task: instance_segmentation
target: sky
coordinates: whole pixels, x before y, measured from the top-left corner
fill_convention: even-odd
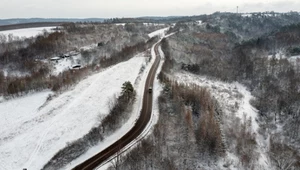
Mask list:
[[[0,11],[0,19],[15,18],[31,18],[35,17],[46,18],[90,18],[94,17],[99,18],[128,17],[151,16],[184,16],[191,15],[210,14],[217,11],[224,12],[236,12],[238,5],[239,9],[239,12],[255,12],[274,11],[279,12],[300,11],[300,4],[299,0],[1,0]]]

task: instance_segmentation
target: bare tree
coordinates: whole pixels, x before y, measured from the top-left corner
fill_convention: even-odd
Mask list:
[[[120,145],[119,144],[118,151],[119,152],[117,152],[115,157],[114,158],[111,162],[113,169],[118,170],[120,169],[122,161],[122,154],[121,156],[122,152],[121,149],[122,149]]]
[[[297,160],[295,152],[290,148],[284,144],[280,143],[275,143],[275,142],[271,140],[270,143],[271,146],[269,155],[276,169],[281,170],[296,170],[296,164]],[[299,163],[299,160],[298,161]]]

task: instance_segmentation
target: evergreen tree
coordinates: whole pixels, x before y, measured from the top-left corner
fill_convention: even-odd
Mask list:
[[[122,88],[122,96],[123,96],[128,99],[131,99],[133,95],[134,91],[134,89],[130,81],[125,81],[127,82],[123,83]]]

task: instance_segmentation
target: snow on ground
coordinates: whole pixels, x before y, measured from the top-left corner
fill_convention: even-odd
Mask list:
[[[199,25],[202,25],[202,23],[203,25],[202,20],[199,20],[195,22]]]
[[[278,60],[283,59],[287,59],[291,65],[293,65],[296,70],[300,68],[298,68],[300,65],[300,55],[293,56],[287,57],[284,53],[283,51],[280,51],[278,52],[274,55],[268,55],[268,59],[270,60],[274,58],[273,57]]]
[[[122,84],[126,81],[134,82],[139,74],[141,66],[145,65],[145,58],[143,56],[137,56],[126,62],[120,63],[101,72],[91,76],[77,84],[73,89],[60,95],[45,103],[46,98],[51,92],[46,92],[25,96],[21,99],[17,99],[6,101],[1,97],[0,108],[5,111],[0,113],[1,117],[5,117],[1,121],[1,125],[5,124],[8,128],[1,129],[0,140],[0,169],[20,169],[24,168],[33,169],[39,169],[52,158],[55,153],[66,146],[70,142],[82,137],[94,126],[98,125],[101,120],[108,114],[108,101],[113,96],[120,93]],[[117,132],[105,140],[101,145],[103,149],[128,131],[134,125],[142,106],[142,99],[143,89],[149,69],[152,64],[148,64],[141,78],[140,83],[135,83],[134,86],[138,91],[136,105],[132,118]],[[83,161],[78,160],[71,163],[69,167]],[[94,154],[92,148],[87,155],[89,157]],[[20,112],[15,112],[14,105],[19,107]],[[66,64],[61,63],[61,68],[66,68]],[[18,118],[18,122],[10,121]],[[155,84],[155,89],[160,89]],[[153,58],[150,63],[156,60]],[[12,115],[8,113],[14,112]]]
[[[77,54],[79,55],[72,56],[65,58],[54,57],[50,59],[56,59],[60,58],[58,59],[60,60],[52,61],[53,65],[52,75],[57,75],[62,72],[67,70],[72,69],[73,66],[77,64],[80,64],[82,68],[83,67],[86,66],[86,63],[81,62],[82,58],[81,54]]]
[[[64,54],[65,55],[70,56],[68,57],[62,58],[59,56],[57,56],[50,58],[53,69],[51,74],[53,75],[57,75],[62,72],[67,70],[72,69],[72,67],[76,65],[80,65],[80,67],[84,67],[91,63],[89,63],[85,62],[80,52],[71,51],[71,52]],[[85,46],[84,46],[80,48],[80,51],[89,51],[96,48],[97,46],[97,44],[93,44]]]
[[[30,73],[28,72],[23,72],[13,69],[9,69],[11,68],[4,67],[2,71],[3,72],[5,77],[9,76],[14,77],[24,77],[30,75]]]
[[[258,124],[255,119],[256,119],[257,115],[257,110],[251,106],[250,101],[253,98],[251,94],[246,88],[246,87],[242,85],[239,83],[226,83],[221,81],[213,80],[209,80],[208,78],[191,74],[187,72],[179,72],[181,73],[176,73],[173,78],[179,80],[182,82],[189,84],[189,83],[196,84],[202,87],[206,87],[210,90],[213,95],[219,102],[222,108],[225,108],[228,112],[228,114],[237,103],[239,106],[238,110],[235,112],[236,116],[243,120],[243,115],[245,114],[247,118],[247,119],[251,119],[253,128],[253,132],[257,132],[258,128]],[[232,97],[232,92],[235,97]]]
[[[139,114],[142,108],[143,93],[148,73],[156,57],[154,50],[154,44],[151,51],[152,58],[149,65],[148,63],[142,75],[140,75],[141,79],[139,83],[135,84],[135,88],[137,93],[136,100],[132,114],[129,120],[118,130],[112,135],[106,138],[96,146],[92,148],[86,153],[75,160],[62,169],[70,169],[83,162],[97,153],[98,153],[106,148],[110,145],[115,142],[119,139],[131,129],[134,125],[139,116]],[[162,89],[162,87],[157,78],[154,79],[153,92],[154,97],[153,98],[153,102],[152,111],[153,113],[151,117],[150,122],[140,136],[137,138],[124,148],[123,148],[121,152],[125,151],[129,151],[139,141],[149,134],[156,123],[157,123],[159,115],[158,101],[158,97]],[[156,78],[162,67],[164,59],[164,54],[159,46],[159,52],[162,59],[159,66],[155,76]],[[99,170],[104,170],[111,166],[110,162],[113,161],[113,157],[103,164],[98,167]]]
[[[273,55],[268,55],[268,59],[272,59],[274,56],[277,60],[287,58],[283,51],[278,51],[280,52],[277,52]]]
[[[253,14],[249,14],[245,13],[247,14],[243,14],[240,16],[245,17],[251,17],[252,15]]]
[[[293,56],[287,57],[283,51],[278,51],[280,52],[275,53],[275,55],[268,55],[268,59],[272,59],[273,57],[278,60],[283,59],[287,59],[290,63],[295,64],[298,62],[300,62],[300,55]]]
[[[130,143],[124,148],[122,148],[121,152],[123,155],[129,153],[131,149],[133,149],[139,141],[146,137],[150,134],[153,129],[154,125],[158,122],[159,116],[159,111],[158,98],[162,90],[162,86],[159,82],[158,77],[154,79],[153,90],[153,97],[152,114],[149,122],[142,133],[133,141]],[[109,163],[116,161],[114,160],[116,156],[112,156],[112,158],[111,158],[98,167],[97,170],[105,170],[111,166],[113,164]],[[157,71],[155,77],[157,77],[160,72],[161,71],[164,60],[164,55],[162,51],[160,45],[159,47],[159,51],[161,58],[162,58]],[[139,108],[135,110],[137,114],[131,117],[134,117],[134,119],[129,120],[129,122],[138,118],[138,114],[141,109],[142,107],[142,97],[141,95],[139,104],[138,105],[137,103],[135,108]],[[142,82],[142,86],[139,91],[140,94],[143,94],[145,83],[148,73],[147,73]],[[154,45],[151,50],[152,59],[152,63],[155,60],[156,56],[154,50]],[[131,127],[124,134],[120,133],[121,136],[119,138],[123,135],[133,127],[135,122],[133,122]],[[113,141],[117,141],[116,139]],[[151,67],[147,68],[150,69],[150,68]]]
[[[4,102],[5,100],[6,99],[2,96],[0,96],[0,103]]]
[[[44,30],[47,30],[45,31],[51,32],[53,28],[57,28],[55,27],[40,27],[36,28],[29,28],[19,29],[3,31],[0,31],[0,34],[4,34],[7,38],[9,34],[11,34],[15,37],[26,38],[34,37],[38,35],[39,34],[43,33]]]
[[[149,72],[152,65],[155,60],[156,56],[154,51],[154,47],[155,45],[152,46],[151,53],[152,57],[151,61],[147,64],[145,69],[141,76],[140,77],[140,82],[136,83],[133,88],[135,88],[137,93],[136,96],[136,100],[132,114],[128,121],[118,130],[112,135],[106,138],[96,146],[92,148],[86,153],[72,162],[66,167],[63,168],[66,169],[70,169],[83,162],[89,158],[103,150],[115,142],[119,139],[131,129],[134,125],[139,116],[140,112],[142,108],[143,94],[146,81]],[[154,98],[154,102],[153,109],[154,114],[153,118],[152,116],[150,122],[145,129],[145,131],[134,141],[130,143],[127,147],[123,148],[123,150],[126,150],[132,146],[138,141],[142,138],[148,133],[150,128],[157,122],[158,118],[158,107],[157,100],[159,93],[162,89],[157,79],[155,79],[153,89]],[[109,161],[104,164],[97,168],[99,169],[106,169],[111,165]],[[161,61],[159,68],[159,69],[156,73],[156,74],[155,78],[161,69],[162,63]]]
[[[92,44],[90,45],[84,46],[79,49],[81,52],[81,50],[88,51],[93,49],[97,47],[97,44]]]
[[[189,84],[196,84],[202,87],[205,87],[209,89],[213,96],[219,103],[226,118],[233,114],[240,119],[243,124],[243,116],[245,115],[247,119],[251,120],[252,126],[252,132],[256,135],[256,139],[258,146],[258,151],[260,154],[260,158],[258,162],[260,167],[263,167],[263,169],[270,169],[268,163],[268,159],[266,153],[267,152],[268,140],[264,140],[264,138],[260,135],[258,131],[259,129],[259,125],[257,121],[256,122],[257,116],[257,110],[250,104],[250,100],[254,98],[253,97],[246,87],[241,84],[236,82],[234,83],[228,83],[220,81],[209,79],[207,77],[199,76],[186,72],[180,72],[170,76],[174,80],[179,80],[179,82]],[[231,160],[237,160],[236,158],[232,159],[233,155],[229,153],[227,153]],[[224,120],[225,124],[227,120]]]
[[[299,64],[300,62],[300,55],[296,56],[292,56],[287,59],[292,63],[297,64]]]
[[[2,137],[5,136],[9,136],[9,133],[13,132],[12,131],[11,129],[15,129],[16,128],[21,124],[32,119],[37,116],[40,105],[41,106],[45,103],[48,96],[52,94],[52,92],[48,91],[42,91],[44,92],[40,92],[33,94],[29,94],[29,95],[14,99],[8,100],[3,99],[0,103],[0,111],[1,109],[0,118],[1,116],[0,123],[1,127],[0,132],[1,135],[0,140],[0,145],[2,145],[5,141],[6,140]]]
[[[109,99],[116,94],[120,93],[122,84],[126,81],[134,82],[139,73],[141,66],[145,63],[145,58],[141,56],[137,56],[127,61],[111,67],[101,72],[91,76],[77,84],[73,89],[54,98],[41,108],[37,109],[45,100],[38,101],[41,103],[33,103],[36,105],[30,110],[30,113],[22,112],[22,108],[24,108],[35,101],[28,96],[23,98],[23,103],[18,102],[18,99],[0,103],[1,113],[1,124],[10,128],[1,128],[0,139],[1,143],[0,148],[0,169],[20,169],[24,168],[33,169],[41,169],[44,164],[48,161],[61,149],[65,147],[67,143],[78,139],[85,135],[93,127],[99,124],[100,120],[108,114],[108,104]],[[10,109],[12,109],[17,106],[20,111],[10,114]],[[16,118],[20,119],[16,124],[13,120]],[[19,103],[18,106],[12,102]],[[47,92],[43,97],[48,96]]]
[[[121,26],[125,26],[127,24],[125,23],[117,23],[114,25]]]
[[[71,169],[75,167],[77,165],[83,162],[106,148],[119,139],[131,129],[134,125],[139,116],[142,104],[142,98],[143,92],[145,85],[146,79],[151,66],[155,59],[152,58],[150,62],[146,62],[147,59],[143,61],[142,65],[145,65],[145,69],[143,73],[139,75],[141,79],[137,83],[133,84],[135,89],[136,89],[136,99],[133,110],[131,116],[127,122],[119,129],[111,135],[107,137],[103,138],[105,139],[95,146],[91,148],[84,154],[79,157],[70,163],[70,164],[63,168],[64,169]],[[138,77],[136,74],[136,78]],[[130,82],[134,82],[136,81],[132,81]]]
[[[160,83],[158,78],[157,78],[159,73],[161,72],[162,68],[162,67],[164,63],[165,56],[161,48],[161,44],[158,49],[160,57],[161,57],[161,61],[155,76],[153,88],[154,93],[153,94],[153,103],[154,103],[152,107],[153,118],[151,118],[151,123],[152,121],[151,127],[154,127],[155,124],[157,124],[159,117],[159,109],[158,98],[163,89],[162,84]]]
[[[153,129],[155,124],[158,122],[159,116],[159,111],[158,98],[163,88],[159,81],[157,77],[158,75],[161,71],[164,61],[164,54],[161,48],[161,46],[160,45],[158,49],[161,57],[161,61],[157,70],[154,81],[153,88],[153,97],[152,114],[149,122],[142,133],[133,141],[130,143],[124,148],[121,151],[122,154],[126,154],[130,152],[130,150],[134,148],[138,142],[145,138],[146,137],[151,133]],[[110,162],[114,162],[116,158],[116,156],[112,156],[112,157],[97,168],[97,170],[105,170],[109,168],[112,164],[110,164]],[[154,45],[151,50],[151,54],[153,58],[152,62],[153,61],[154,61],[156,56],[155,53],[154,49]],[[139,108],[137,111],[141,110],[142,106],[141,101],[138,107],[135,108]],[[143,94],[143,88],[141,88],[139,93]],[[167,35],[163,37],[168,37],[174,34],[174,33]],[[146,76],[142,83],[143,84],[145,84],[146,78]],[[133,128],[133,123],[132,126]]]
[[[166,25],[164,23],[158,24],[160,23],[144,23],[142,24],[147,26],[150,25],[157,26],[161,26]],[[115,25],[120,26],[124,26],[127,24],[125,23],[115,23]]]
[[[163,37],[164,36],[166,31],[169,30],[170,27],[166,27],[166,28],[161,29],[153,32],[147,35],[151,38],[156,36]]]

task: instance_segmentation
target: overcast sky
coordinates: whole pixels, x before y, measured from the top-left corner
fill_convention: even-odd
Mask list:
[[[269,11],[287,12],[292,10],[293,11],[300,11],[300,4],[299,0],[1,0],[0,11],[0,19],[9,18],[29,18],[33,17],[52,18],[84,18],[95,17],[100,18],[123,17],[154,16],[170,16],[189,15],[210,14],[216,11],[226,12],[235,12],[238,5],[239,7],[239,12],[246,12]]]

